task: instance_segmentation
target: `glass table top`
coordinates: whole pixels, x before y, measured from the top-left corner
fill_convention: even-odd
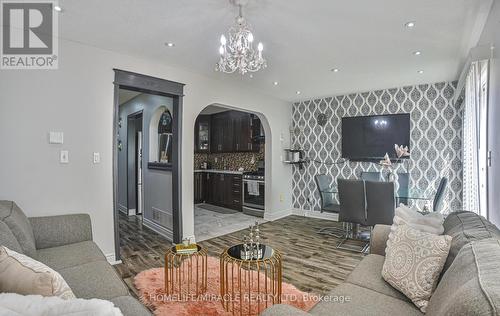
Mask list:
[[[424,200],[431,200],[434,198],[434,194],[433,194],[427,190],[428,189],[424,190],[417,188],[400,188],[397,193],[396,191],[395,197],[401,199]],[[336,194],[338,193],[338,189],[337,186],[332,186],[326,190],[322,190],[321,193],[325,193]]]
[[[258,260],[269,259],[273,257],[274,251],[272,247],[262,244],[259,245],[259,250],[257,253],[255,244],[252,252],[249,244],[245,245],[243,244],[239,244],[229,248],[226,253],[231,257],[238,260]]]

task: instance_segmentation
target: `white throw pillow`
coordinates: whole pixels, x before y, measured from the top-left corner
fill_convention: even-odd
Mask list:
[[[399,225],[394,233],[390,234],[382,271],[382,276],[387,282],[406,296],[424,313],[433,292],[436,286],[441,272],[448,256],[452,238],[446,235],[437,235],[424,232],[414,229],[408,225]]]
[[[1,292],[10,292],[22,294],[38,294],[46,296],[57,296],[63,299],[72,299],[76,298],[74,294],[66,282],[59,273],[44,264],[24,255],[11,250],[4,246],[0,246],[0,286]]]
[[[38,295],[29,295],[25,296],[11,293],[0,294],[0,315],[23,316],[45,316],[49,315],[68,316],[87,316],[91,315],[108,316],[123,316],[120,310],[111,302],[98,299],[75,299],[65,300],[58,297],[45,297]]]
[[[443,234],[444,230],[443,224],[444,218],[442,214],[435,212],[429,213],[425,215],[419,212],[415,209],[407,206],[401,203],[400,206],[396,208],[393,223],[392,232],[396,229],[397,225],[401,225],[405,224],[410,226],[415,229],[425,232],[427,232],[439,235]]]

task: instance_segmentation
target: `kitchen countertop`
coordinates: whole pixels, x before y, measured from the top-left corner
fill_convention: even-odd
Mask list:
[[[193,171],[196,172],[202,172],[217,173],[234,174],[242,175],[245,171],[240,171],[228,170],[210,169],[197,169]]]

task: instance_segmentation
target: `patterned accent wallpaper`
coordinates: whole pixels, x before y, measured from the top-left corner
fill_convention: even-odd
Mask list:
[[[204,162],[208,162],[212,169],[224,169],[224,164],[226,165],[226,169],[231,170],[238,170],[241,166],[246,171],[256,171],[258,167],[257,166],[257,162],[260,160],[264,160],[264,144],[261,144],[259,152],[245,152],[223,153],[212,153],[208,154],[202,153],[195,153],[194,158],[194,169],[200,169],[201,164]],[[251,162],[253,157],[254,163]]]
[[[403,113],[410,113],[411,121],[410,159],[407,163],[398,165],[397,172],[410,172],[410,187],[424,190],[433,197],[441,176],[446,176],[449,180],[445,199],[441,211],[446,213],[461,208],[462,202],[461,152],[462,134],[462,111],[453,104],[452,100],[456,86],[456,82],[444,82],[383,90],[310,100],[294,103],[292,112],[293,147],[304,149],[308,158],[329,163],[337,161],[341,158],[341,119],[345,116],[358,116]],[[330,165],[311,162],[301,169],[293,165],[293,208],[308,210],[320,210],[320,201],[314,180],[315,174],[326,173],[332,176],[333,182],[337,177],[346,178],[359,178],[362,171],[379,171],[382,167],[377,164],[366,162],[348,162],[344,164]],[[317,122],[318,114],[326,114],[326,125],[320,126]],[[420,201],[418,207],[422,206]]]

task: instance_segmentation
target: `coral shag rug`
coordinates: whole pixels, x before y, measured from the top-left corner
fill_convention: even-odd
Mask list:
[[[220,288],[220,284],[219,277],[220,273],[219,264],[219,259],[212,257],[207,257],[208,262],[207,265],[208,276],[207,285],[207,292],[199,299],[183,301],[173,299],[165,294],[164,287],[164,268],[156,268],[143,271],[136,275],[133,283],[139,292],[139,296],[142,302],[153,310],[155,315],[166,315],[187,316],[195,315],[216,316],[220,315],[227,316],[232,314],[224,310],[219,294]],[[282,303],[294,306],[305,311],[310,310],[316,303],[315,296],[299,290],[291,284],[282,282]]]

